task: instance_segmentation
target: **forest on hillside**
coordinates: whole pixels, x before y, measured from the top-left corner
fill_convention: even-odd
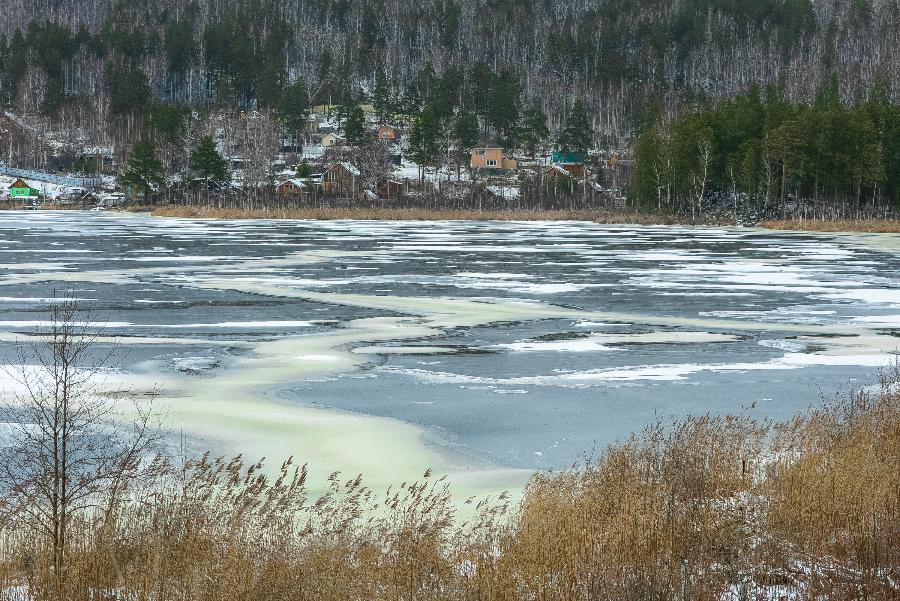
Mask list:
[[[625,146],[635,130],[659,117],[732,97],[754,83],[779,85],[790,102],[811,102],[822,85],[836,77],[843,101],[865,99],[875,80],[900,81],[900,0],[643,0],[625,3],[608,0],[426,0],[414,3],[386,0],[155,0],[137,3],[123,0],[6,0],[0,18],[0,99],[8,107],[54,114],[73,101],[92,99],[106,119],[127,118],[141,112],[151,98],[181,106],[232,105],[243,109],[275,106],[284,88],[302,77],[309,104],[338,103],[350,97],[371,96],[380,77],[398,110],[410,110],[420,101],[422,74],[431,71],[448,82],[450,102],[473,103],[488,99],[480,86],[487,72],[513,80],[522,107],[537,104],[547,114],[552,131],[560,127],[572,102],[583,99],[590,111],[599,146]]]
[[[120,173],[137,142],[151,139],[161,162],[157,180],[190,174],[190,153],[204,136],[216,135],[221,144],[248,158],[244,182],[252,188],[273,182],[271,166],[287,135],[297,139],[313,106],[336,106],[338,127],[357,123],[358,135],[341,131],[360,157],[377,156],[366,143],[360,104],[373,105],[377,123],[401,125],[409,136],[403,155],[423,169],[467,166],[469,151],[477,140],[494,140],[521,157],[548,156],[550,149],[593,153],[592,183],[605,190],[604,161],[624,157],[629,168],[613,180],[617,191],[625,181],[633,205],[695,217],[713,205],[732,207],[733,218],[806,213],[806,205],[827,202],[829,214],[844,216],[870,205],[869,217],[900,201],[900,152],[897,147],[900,64],[900,0],[642,0],[626,3],[604,0],[553,2],[543,0],[282,0],[6,0],[0,19],[0,103],[6,111],[7,128],[0,117],[0,144],[7,162],[23,167],[61,169],[52,156],[65,146],[67,170],[94,172],[105,158]],[[246,112],[264,116],[250,128],[238,117]],[[590,186],[586,177],[580,187],[586,200]],[[636,159],[635,180],[630,181],[632,157]]]

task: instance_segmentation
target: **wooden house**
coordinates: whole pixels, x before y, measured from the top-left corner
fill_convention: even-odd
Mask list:
[[[322,173],[322,189],[326,194],[337,195],[344,197],[356,197],[360,190],[358,179],[360,175],[360,171],[351,164],[346,162],[340,162],[332,165]]]
[[[553,189],[559,191],[564,190],[573,191],[576,184],[575,177],[561,165],[552,164],[539,169],[540,183],[546,188]]]
[[[584,178],[585,174],[585,164],[561,164],[563,165],[558,165],[572,176],[576,178],[580,179]]]
[[[38,197],[40,194],[39,190],[29,187],[31,186],[19,177],[9,188],[9,196],[13,198],[23,198]]]
[[[298,179],[289,179],[278,184],[276,188],[276,192],[279,196],[284,197],[298,198],[310,193],[310,188],[308,184]]]
[[[389,125],[382,125],[377,129],[376,134],[378,139],[387,142],[396,142],[400,140],[401,134],[397,128]]]
[[[328,133],[322,136],[321,141],[322,146],[327,148],[337,146],[341,146],[345,144],[344,138],[333,133]]]
[[[563,151],[555,151],[552,155],[552,164],[560,167],[574,177],[579,178],[583,178],[585,174],[585,153],[581,152]]]
[[[470,168],[475,171],[482,170],[509,170],[513,171],[518,168],[518,164],[517,160],[508,158],[504,156],[504,150],[501,146],[491,143],[483,143],[473,148],[471,152]]]

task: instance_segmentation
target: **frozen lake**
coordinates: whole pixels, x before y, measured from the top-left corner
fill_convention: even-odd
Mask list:
[[[105,214],[1,212],[0,217],[0,347],[9,359],[10,345],[39,329],[54,291],[70,287],[105,324],[105,336],[128,351],[119,372],[138,386],[161,385],[171,412],[198,447],[265,454],[277,460],[294,452],[336,469],[383,470],[376,478],[402,477],[439,457],[448,471],[493,470],[500,473],[564,466],[660,417],[744,411],[782,419],[840,388],[871,381],[900,345],[900,238],[888,235],[815,235],[735,229],[606,226],[578,223],[201,221]]]

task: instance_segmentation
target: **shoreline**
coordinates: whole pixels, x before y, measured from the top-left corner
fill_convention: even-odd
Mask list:
[[[125,211],[135,213],[146,213],[154,217],[161,217],[238,220],[273,219],[278,220],[323,220],[448,221],[464,220],[477,221],[580,221],[609,225],[640,225],[718,227],[739,227],[729,220],[693,220],[665,214],[623,211],[583,210],[491,211],[410,209],[322,208],[262,210],[220,209],[174,205],[165,207],[134,207]],[[742,227],[776,231],[839,233],[900,233],[900,219],[823,220],[819,219],[773,219]]]
[[[164,218],[184,218],[222,220],[298,220],[421,221],[425,222],[456,221],[577,221],[607,225],[714,227],[744,227],[751,229],[774,231],[822,233],[900,233],[900,219],[773,219],[746,226],[736,225],[732,221],[715,219],[693,220],[672,215],[642,212],[589,210],[534,210],[506,211],[440,210],[405,208],[311,208],[289,209],[223,209],[177,205],[170,205],[161,207],[137,206],[106,211],[111,213],[143,215]],[[45,211],[85,211],[79,207],[48,205],[39,209]],[[22,208],[0,202],[0,211],[16,211]]]
[[[672,216],[644,213],[591,210],[558,210],[482,211],[449,209],[439,210],[408,208],[311,208],[289,209],[221,209],[176,205],[163,207],[133,207],[125,211],[135,213],[145,213],[155,217],[195,218],[204,219],[241,220],[271,219],[282,220],[341,220],[406,221],[578,221],[630,225],[690,225],[687,221]],[[710,221],[693,225],[722,225]]]

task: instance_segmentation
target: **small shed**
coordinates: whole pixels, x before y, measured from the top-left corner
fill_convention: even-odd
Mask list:
[[[397,199],[403,191],[403,184],[399,181],[387,179],[378,186],[378,197],[384,199]]]

